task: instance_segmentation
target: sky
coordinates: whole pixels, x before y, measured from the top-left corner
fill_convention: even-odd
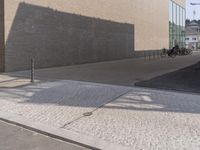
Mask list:
[[[200,18],[200,5],[194,6],[190,5],[190,3],[200,3],[200,0],[186,0],[186,18],[189,19],[193,20],[194,19],[199,20]],[[194,18],[193,12],[195,9],[196,13],[195,17]]]

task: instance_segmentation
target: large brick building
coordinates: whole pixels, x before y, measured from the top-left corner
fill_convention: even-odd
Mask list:
[[[0,0],[0,71],[12,71],[29,69],[31,58],[35,58],[37,68],[77,64],[110,60],[127,58],[137,56],[144,51],[152,51],[170,47],[175,43],[183,43],[182,38],[184,35],[184,27],[183,23],[185,15],[185,0],[150,0],[152,1],[143,0],[57,0]]]

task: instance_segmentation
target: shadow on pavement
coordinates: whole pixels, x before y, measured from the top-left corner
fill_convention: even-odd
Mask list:
[[[31,80],[31,79],[27,77],[13,76],[5,74],[0,74],[0,89],[5,88],[11,89],[11,88],[15,89],[16,88],[20,88],[25,87],[31,85],[32,85]],[[40,83],[40,81],[39,80],[35,80],[35,83]]]
[[[200,93],[200,62],[185,68],[178,70],[174,72],[168,73],[161,76],[156,77],[149,80],[139,82],[135,83],[136,86],[145,87],[147,87],[159,89],[173,90],[180,91],[189,92]]]
[[[135,90],[125,95],[113,102],[105,106],[105,108],[112,109],[114,108],[119,109],[129,110],[149,112],[165,112],[188,113],[199,114],[200,112],[200,101],[198,96],[196,95],[185,94],[179,93],[163,92],[159,92],[145,91],[140,89],[140,91],[135,91]]]
[[[76,112],[78,108],[79,109],[93,111],[97,109],[95,108],[102,107],[105,109],[118,109],[130,111],[165,112],[193,113],[198,114],[200,113],[200,104],[199,95],[195,95],[180,93],[167,92],[147,90],[145,89],[133,89],[116,86],[93,84],[88,84],[83,82],[69,81],[62,81],[58,82],[55,82],[38,84],[21,88],[8,90],[0,90],[0,99],[4,99],[6,96],[6,100],[10,102],[14,102],[19,108],[17,109],[29,109],[30,106],[26,108],[27,104],[34,106],[42,106],[46,107],[55,106],[64,106],[65,110],[72,110]]]

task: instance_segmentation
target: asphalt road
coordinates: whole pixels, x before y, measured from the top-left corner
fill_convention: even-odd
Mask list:
[[[30,131],[23,128],[0,121],[0,150],[85,150],[87,149],[70,143],[69,143],[58,140],[39,134],[35,132]]]
[[[169,90],[173,90],[187,92],[200,93],[200,79],[199,81],[200,73],[200,62],[197,63],[188,67],[183,68],[157,77],[153,78],[152,79],[136,83],[136,85],[144,87],[148,87],[152,88]]]
[[[192,55],[176,57],[177,58],[163,58],[147,60],[142,59],[127,59],[114,61],[110,61],[97,63],[84,64],[80,65],[68,66],[51,68],[41,69],[35,69],[35,78],[41,80],[69,80],[82,81],[100,83],[116,85],[130,86],[134,86],[136,82],[146,81],[156,77],[164,75],[170,72],[173,72],[181,69],[195,64],[199,62],[200,58],[200,54],[199,52]],[[19,72],[15,72],[6,74],[10,77],[16,78],[16,75],[23,76],[30,77],[30,71],[23,71]],[[5,81],[4,84],[8,84]]]

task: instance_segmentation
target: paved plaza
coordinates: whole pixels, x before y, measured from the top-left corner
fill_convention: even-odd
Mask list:
[[[82,69],[78,66],[70,67],[39,70],[36,71],[37,78],[36,83],[30,84],[28,78],[21,77],[28,75],[28,71],[15,73],[3,74],[0,76],[1,80],[0,97],[0,118],[8,120],[18,120],[15,118],[22,118],[18,122],[35,128],[38,123],[41,125],[39,130],[46,130],[49,128],[53,129],[55,135],[57,133],[64,136],[69,133],[71,137],[77,140],[76,142],[85,142],[86,145],[91,143],[93,147],[104,149],[116,149],[117,146],[119,150],[128,149],[145,149],[149,150],[162,149],[192,149],[196,150],[200,149],[200,94],[166,91],[135,87],[131,84],[137,80],[136,77],[141,74],[143,78],[149,78],[149,75],[156,76],[173,70],[169,69],[173,62],[177,62],[173,69],[178,69],[197,62],[199,57],[195,56],[190,56],[169,60],[168,59],[160,60],[148,61],[150,65],[160,63],[168,63],[164,68],[161,64],[161,70],[153,73],[150,69],[140,73],[138,72],[129,78],[125,79],[118,76],[121,69],[124,78],[128,73],[123,70],[123,66],[129,62],[145,61],[143,60],[134,60],[120,61],[122,66],[117,69],[117,65],[109,61],[107,66],[113,67],[113,78],[106,76],[112,72],[103,62],[104,70],[105,76],[96,70],[100,64],[92,65],[84,65]],[[132,70],[129,71],[129,75],[134,72],[134,66]],[[78,81],[77,76],[79,76],[82,81]],[[188,63],[183,64],[187,59]],[[53,77],[57,74],[57,79]],[[46,80],[44,80],[44,75],[46,75]],[[91,76],[93,72],[95,76]],[[7,117],[11,115],[15,117]]]
[[[74,132],[81,136],[85,136],[94,137],[112,143],[130,147],[132,149],[190,149],[200,149],[200,125],[200,95],[151,90],[142,88],[133,88],[100,84],[84,82],[70,81],[62,81],[48,82],[35,84],[14,89],[1,89],[0,94],[0,111],[20,116],[33,122],[38,122],[45,125],[72,132]],[[85,116],[83,115],[88,112],[92,112],[91,116]]]

